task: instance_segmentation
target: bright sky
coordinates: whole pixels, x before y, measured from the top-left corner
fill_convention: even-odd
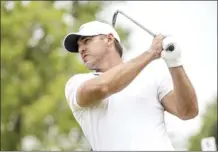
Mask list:
[[[215,96],[217,96],[217,1],[191,1],[193,2],[186,1],[182,2],[178,1],[169,1],[165,2],[155,1],[131,1],[126,3],[122,2],[116,5],[115,1],[113,6],[106,9],[100,16],[107,16],[106,21],[111,22],[113,13],[118,9],[127,14],[155,33],[171,34],[177,39],[182,49],[184,63],[184,67],[196,90],[199,102],[200,113],[199,116],[192,120],[182,121],[168,114],[166,115],[166,119],[168,126],[168,131],[175,133],[178,138],[184,139],[191,135],[194,132],[198,130],[201,122],[200,117],[204,112],[205,105]],[[132,32],[130,39],[131,49],[125,53],[125,59],[128,60],[148,49],[152,41],[152,37],[132,22],[119,13],[117,20],[117,24],[122,26],[125,28],[131,28]]]

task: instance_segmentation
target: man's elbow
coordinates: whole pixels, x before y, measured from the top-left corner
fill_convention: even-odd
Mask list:
[[[196,105],[190,108],[187,108],[184,113],[179,116],[180,119],[184,120],[188,120],[193,119],[197,116],[198,116],[199,112],[199,109],[197,103]]]
[[[78,101],[78,105],[81,107],[88,107],[98,103],[98,102],[102,100],[108,96],[108,87],[105,85],[87,85],[85,84],[79,88],[78,91],[78,99],[77,97]]]

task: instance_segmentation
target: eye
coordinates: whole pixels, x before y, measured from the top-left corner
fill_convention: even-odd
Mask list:
[[[91,40],[90,38],[86,38],[84,41],[85,45],[86,44]]]

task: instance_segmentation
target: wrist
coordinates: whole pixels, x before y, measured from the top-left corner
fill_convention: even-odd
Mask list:
[[[178,67],[183,65],[182,59],[180,58],[177,59],[165,60],[166,63],[169,68]]]
[[[152,49],[150,49],[146,52],[149,57],[150,61],[152,61],[156,59],[157,57],[156,56],[156,52],[152,51]]]

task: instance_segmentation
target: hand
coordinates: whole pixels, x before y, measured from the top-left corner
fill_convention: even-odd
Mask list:
[[[160,58],[161,57],[161,53],[163,49],[162,42],[164,38],[164,36],[160,34],[158,35],[153,39],[151,47],[149,51],[152,55],[154,60]]]
[[[166,36],[168,37],[164,38],[163,43],[163,49],[165,49],[161,52],[161,56],[165,61],[168,67],[177,67],[182,65],[182,63],[181,50],[179,46],[175,40],[172,36]],[[167,46],[171,44],[175,45],[174,46],[174,51],[166,51]]]

